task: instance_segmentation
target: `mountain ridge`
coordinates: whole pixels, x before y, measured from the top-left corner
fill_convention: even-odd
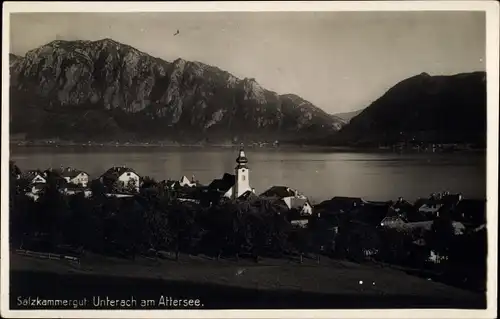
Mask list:
[[[29,137],[62,137],[71,139],[108,138],[112,136],[121,139],[141,139],[156,138],[201,140],[213,138],[217,140],[238,140],[244,137],[261,140],[272,140],[304,135],[319,136],[339,130],[342,124],[338,118],[332,116],[300,97],[291,98],[291,94],[279,95],[275,92],[262,88],[253,77],[240,79],[216,67],[193,61],[187,61],[181,58],[168,62],[111,39],[104,39],[95,41],[70,41],[56,40],[27,52],[23,58],[10,55],[12,128],[13,133],[26,132]],[[90,112],[91,120],[86,120]]]
[[[486,137],[486,72],[475,72],[432,76],[424,72],[400,81],[367,107],[357,111],[332,115],[293,93],[281,94],[265,89],[253,78],[239,78],[215,66],[179,58],[169,62],[152,56],[128,45],[107,38],[95,41],[80,40],[72,41],[55,40],[27,52],[24,57],[9,53],[10,81],[11,134],[25,134],[28,139],[57,138],[61,140],[89,141],[172,141],[182,143],[235,143],[257,141],[286,141],[299,144],[340,145],[380,145],[404,142],[430,143],[445,142],[466,142],[484,144]]]
[[[339,131],[331,141],[337,144],[365,144],[378,145],[400,143],[469,143],[481,145],[486,145],[486,117],[487,113],[486,88],[486,72],[479,71],[474,72],[432,76],[424,72],[401,81],[386,91],[383,95],[373,102]]]

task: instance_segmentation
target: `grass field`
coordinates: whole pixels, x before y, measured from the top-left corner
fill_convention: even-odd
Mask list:
[[[318,308],[327,309],[350,308],[457,308],[486,309],[486,298],[484,294],[478,294],[420,278],[389,268],[355,264],[350,262],[322,259],[319,265],[313,260],[307,260],[302,264],[282,260],[266,259],[257,264],[251,261],[211,260],[205,258],[182,255],[179,261],[155,261],[144,259],[130,261],[98,256],[88,256],[78,265],[62,261],[44,260],[11,254],[10,296],[12,309],[20,309],[16,301],[18,297],[38,296],[42,298],[91,298],[95,296],[107,296],[113,299],[129,298],[142,299],[159,299],[162,295],[171,297],[200,299],[205,309],[272,308]]]

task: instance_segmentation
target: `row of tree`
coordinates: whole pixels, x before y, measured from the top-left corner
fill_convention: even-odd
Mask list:
[[[458,269],[474,270],[467,278],[474,277],[476,281],[486,277],[486,231],[456,236],[450,219],[445,216],[435,221],[430,231],[400,231],[393,229],[376,228],[353,220],[346,214],[336,219],[335,226],[328,219],[311,216],[306,228],[293,227],[289,217],[294,214],[282,202],[259,198],[244,201],[236,200],[221,201],[209,207],[176,199],[176,192],[151,179],[146,179],[137,195],[127,198],[107,197],[105,187],[98,180],[91,182],[92,196],[86,197],[82,194],[66,196],[61,193],[56,179],[49,179],[37,202],[23,192],[25,181],[11,176],[10,201],[11,242],[14,246],[37,250],[57,251],[67,247],[79,251],[85,250],[108,255],[117,255],[129,258],[152,254],[157,257],[166,251],[178,258],[180,252],[209,255],[214,257],[251,258],[257,259],[264,256],[304,258],[311,257],[319,259],[320,255],[349,259],[360,262],[370,258],[414,268],[429,268],[428,261],[431,249],[446,259],[439,267],[450,274]]]

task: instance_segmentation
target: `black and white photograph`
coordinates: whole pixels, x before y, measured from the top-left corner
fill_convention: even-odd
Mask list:
[[[235,315],[227,310],[267,310],[258,316],[298,316],[292,311],[310,310],[302,315],[333,318],[343,310],[359,310],[358,316],[368,318],[376,313],[388,319],[395,310],[402,316],[439,317],[452,310],[456,317],[484,318],[496,316],[498,185],[498,3],[491,1],[424,1],[413,10],[411,3],[380,2],[381,7],[363,11],[363,3],[249,2],[192,3],[102,3],[4,3],[2,90],[2,278],[2,317],[129,316],[167,316],[204,316],[203,310],[217,310],[211,316],[228,318]]]

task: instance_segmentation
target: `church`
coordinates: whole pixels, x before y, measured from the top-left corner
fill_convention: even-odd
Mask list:
[[[232,199],[236,199],[241,197],[244,195],[255,192],[250,185],[249,175],[250,171],[247,165],[248,161],[243,147],[239,149],[239,154],[236,160],[237,165],[235,167],[234,175],[226,173],[221,179],[217,179],[213,181],[208,187],[209,189],[218,191],[218,192],[222,193],[224,197]]]

